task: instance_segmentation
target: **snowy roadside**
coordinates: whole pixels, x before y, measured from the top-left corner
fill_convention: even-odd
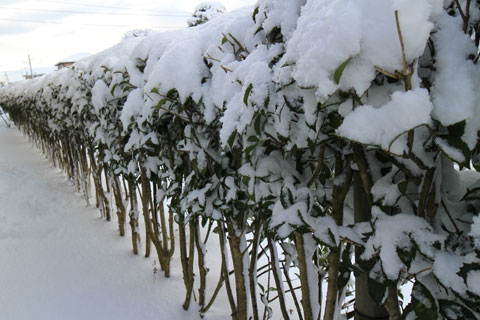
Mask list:
[[[173,261],[171,279],[165,279],[161,275],[153,276],[153,258],[146,259],[132,254],[129,237],[119,238],[116,223],[107,223],[100,219],[98,210],[92,207],[86,207],[83,199],[74,189],[70,182],[37,151],[32,148],[27,138],[23,137],[15,127],[8,129],[4,123],[0,123],[0,271],[0,317],[5,320],[80,319],[137,319],[141,320],[156,319],[200,319],[193,303],[191,310],[187,312],[182,309],[184,290],[179,259],[175,257]],[[229,319],[228,304],[223,311],[213,308],[204,319]]]

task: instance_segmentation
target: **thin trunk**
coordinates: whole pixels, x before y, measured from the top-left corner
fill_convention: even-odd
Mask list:
[[[282,314],[284,320],[290,319],[289,316],[286,305],[284,288],[283,287],[282,277],[281,273],[279,269],[280,269],[278,254],[276,247],[276,243],[268,236],[268,246],[270,251],[271,257],[271,263],[274,279],[277,289],[278,297]]]
[[[157,185],[153,182],[153,198],[150,198],[151,214],[151,220],[153,227],[153,232],[151,237],[156,248],[162,270],[163,270],[166,278],[170,277],[170,265],[175,249],[174,219],[173,211],[169,209],[168,221],[168,225],[167,227],[165,216],[165,209],[163,203],[163,199],[160,201],[157,200]],[[159,222],[159,215],[160,219],[161,225]]]
[[[103,189],[102,177],[102,173],[104,169],[104,166],[101,162],[98,167],[98,185],[99,185],[101,189],[99,195],[100,193],[101,204],[102,202],[103,212],[105,217],[107,221],[111,221],[110,205],[109,200]]]
[[[317,283],[318,289],[318,297],[317,301],[319,306],[318,315],[317,319],[320,320],[322,311],[321,307],[322,303],[323,289],[322,289],[324,274],[320,271],[322,267],[319,263],[319,256],[318,254],[319,250],[317,249],[314,254],[313,258],[315,262],[315,265],[318,271],[317,274],[318,279]]]
[[[361,320],[373,318],[383,318],[388,317],[387,310],[382,306],[378,304],[370,297],[368,285],[368,276],[365,274],[358,274],[355,279],[355,320]],[[357,223],[371,220],[371,210],[366,199],[367,195],[364,189],[364,184],[362,183],[362,179],[359,172],[354,172],[354,222]],[[356,250],[356,260],[360,260],[359,252]]]
[[[283,272],[291,294],[297,311],[298,317],[299,320],[303,320],[303,317],[302,310],[298,301],[297,297],[295,293],[295,288],[294,288],[289,274],[288,273],[287,268],[286,270],[285,265],[283,265]]]
[[[250,292],[252,304],[252,308],[253,316],[254,320],[259,320],[258,308],[257,297],[257,275],[258,245],[259,247],[262,231],[262,222],[260,218],[256,218],[255,225],[254,235],[250,257],[249,275],[250,287]]]
[[[194,281],[194,252],[196,227],[194,222],[190,221],[189,223],[189,254],[187,258],[187,264],[186,279],[184,279],[185,284],[186,288],[186,295],[185,300],[183,306],[184,310],[188,310],[190,304],[193,291]]]
[[[167,252],[168,250],[168,230],[165,217],[165,209],[164,211],[163,203],[160,203],[159,207],[160,223],[160,231],[162,235],[163,245],[163,250]],[[170,230],[170,236],[173,237],[173,234]],[[171,218],[168,222],[172,222]],[[158,221],[157,223],[157,229],[158,227]]]
[[[71,154],[71,150],[70,143],[68,137],[64,137],[64,152],[66,156],[66,159],[68,159],[67,164],[68,162],[68,168],[67,173],[69,177],[70,180],[73,180],[74,176],[74,166],[73,159]]]
[[[188,275],[188,269],[189,269],[188,265],[187,244],[186,235],[185,218],[183,214],[178,215],[179,219],[178,223],[179,231],[179,236],[180,254],[183,276],[185,287],[187,287]]]
[[[399,306],[398,291],[396,284],[395,284],[388,287],[388,293],[386,301],[384,305],[390,317],[390,320],[400,320],[401,318],[401,314]]]
[[[172,247],[169,251],[167,244],[166,250],[164,244],[169,242],[165,239],[161,240],[158,228],[157,218],[156,220],[157,212],[156,208],[153,204],[150,180],[147,179],[146,172],[143,166],[140,166],[141,174],[141,181],[142,199],[144,220],[147,239],[146,256],[150,254],[150,246],[151,242],[155,246],[161,269],[164,273],[166,278],[170,276],[170,262],[173,254],[174,242],[172,243]],[[164,216],[163,207],[162,205],[161,211],[161,215]],[[166,227],[161,226],[166,229]]]
[[[248,314],[248,298],[247,287],[246,283],[247,281],[245,273],[244,262],[244,257],[245,253],[243,250],[242,241],[243,235],[237,236],[236,233],[234,222],[231,220],[227,222],[229,237],[230,252],[231,252],[235,278],[236,290],[237,311],[236,316],[236,320],[247,320]],[[243,225],[241,230],[244,230]]]
[[[328,287],[325,308],[324,320],[331,320],[335,319],[336,310],[338,302],[338,279],[340,256],[340,245],[339,247],[331,249],[329,256],[328,279]],[[343,184],[334,186],[333,191],[332,215],[337,225],[341,226],[343,223],[343,211],[345,198],[350,188],[353,175],[348,158],[346,164],[342,163],[341,156],[337,154],[335,168],[338,176],[345,171],[345,180]]]
[[[108,191],[109,187],[107,181],[106,187],[107,191],[106,192],[103,188],[103,180],[102,178],[104,170],[106,172],[108,168],[106,166],[103,162],[104,156],[104,152],[103,147],[100,147],[98,156],[99,160],[98,167],[98,182],[101,187],[100,196],[103,207],[104,214],[107,221],[111,221],[111,217],[110,202],[107,196]],[[105,179],[107,179],[107,177],[105,174]]]
[[[86,154],[85,147],[81,146],[79,151],[80,165],[82,173],[82,181],[83,191],[87,205],[88,206],[90,206],[90,184],[89,186],[90,177],[87,158],[86,159]]]
[[[142,210],[144,219],[145,229],[145,256],[146,258],[150,256],[150,250],[151,240],[154,236],[152,230],[151,222],[150,217],[150,200],[151,195],[150,186],[150,181],[147,179],[145,170],[141,162],[140,164],[141,178],[141,192]]]
[[[132,176],[128,178],[129,194],[131,195],[129,196],[130,200],[130,210],[129,214],[130,220],[129,224],[130,224],[132,236],[132,248],[135,255],[139,253],[139,248],[140,236],[138,232],[138,202],[136,192],[136,186],[135,177]]]
[[[124,189],[125,202],[128,202],[129,200],[129,192],[126,179],[124,176],[122,179],[123,191]]]
[[[110,210],[108,200],[105,195],[103,190],[103,186],[101,178],[102,174],[101,175],[102,169],[102,164],[99,160],[97,164],[95,155],[93,150],[90,146],[89,151],[90,163],[92,170],[96,199],[96,207],[100,209],[103,217],[107,218],[107,214]]]
[[[235,301],[233,296],[233,292],[230,281],[228,267],[227,259],[226,244],[227,240],[226,239],[226,235],[224,223],[221,221],[217,221],[218,228],[219,240],[220,244],[220,248],[222,260],[222,271],[226,289],[227,295],[232,313],[232,319],[235,320],[237,319],[237,309]]]
[[[199,294],[199,304],[202,309],[205,304],[206,281],[206,277],[208,272],[206,265],[205,256],[206,251],[205,250],[205,245],[202,240],[200,236],[200,227],[199,223],[196,223],[195,241],[198,255],[198,265],[200,281],[200,286],[198,290]]]
[[[114,176],[112,177],[113,183],[113,191],[117,212],[117,216],[119,229],[119,233],[122,238],[125,234],[126,213],[126,209],[123,200],[122,193],[118,176]]]
[[[222,262],[221,271],[219,280],[212,296],[210,300],[207,304],[207,305],[203,307],[200,311],[202,313],[204,313],[208,311],[209,309],[213,304],[220,291],[221,287],[222,288],[224,280],[223,273],[223,260]]]
[[[298,260],[300,275],[300,279],[302,295],[302,303],[304,315],[304,320],[314,320],[313,312],[310,295],[311,296],[309,284],[307,263],[312,263],[306,259],[308,259],[305,254],[305,249],[303,236],[300,232],[295,232],[295,244],[298,256]]]

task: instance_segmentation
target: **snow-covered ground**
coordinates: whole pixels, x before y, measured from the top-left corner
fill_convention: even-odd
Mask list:
[[[187,312],[182,309],[184,289],[178,255],[173,260],[171,279],[166,279],[158,274],[154,277],[153,270],[153,258],[146,259],[140,255],[135,257],[131,252],[129,237],[119,238],[115,222],[108,223],[101,219],[99,211],[92,207],[86,207],[84,201],[64,175],[50,164],[14,127],[8,129],[2,121],[0,128],[0,318],[4,320],[125,319],[147,320],[152,319],[200,319],[192,301],[192,310]],[[229,319],[228,304],[219,303],[208,312],[205,319]]]

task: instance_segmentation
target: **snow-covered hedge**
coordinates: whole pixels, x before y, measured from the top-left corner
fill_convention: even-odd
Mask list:
[[[234,318],[258,317],[258,303],[268,304],[256,287],[256,260],[259,253],[258,244],[264,241],[282,244],[284,261],[278,262],[275,245],[271,251],[273,272],[281,279],[277,283],[283,318],[289,318],[282,300],[286,290],[281,286],[290,266],[298,267],[302,291],[300,312],[304,319],[317,319],[320,312],[327,320],[352,309],[342,308],[348,292],[356,291],[355,314],[376,317],[435,319],[477,319],[480,315],[480,193],[478,133],[480,128],[480,71],[477,63],[480,13],[478,2],[430,0],[339,1],[325,0],[260,0],[256,6],[221,15],[206,24],[182,30],[127,37],[119,45],[42,78],[13,84],[0,90],[0,103],[12,119],[32,133],[42,131],[42,140],[55,142],[65,139],[78,146],[90,147],[114,176],[130,176],[138,180],[143,172],[159,188],[156,199],[166,200],[182,226],[192,221],[217,221],[228,235],[236,279],[236,303],[231,303]],[[396,290],[408,282],[414,283],[409,304],[402,307]],[[321,283],[328,272],[328,291],[322,294]],[[283,276],[276,267],[286,270]]]

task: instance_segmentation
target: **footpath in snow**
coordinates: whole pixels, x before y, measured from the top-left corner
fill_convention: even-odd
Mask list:
[[[86,207],[84,201],[64,175],[43,157],[15,127],[7,128],[2,121],[0,128],[0,319],[5,320],[126,319],[130,320],[167,319],[200,319],[193,303],[191,311],[185,312],[182,308],[184,289],[178,257],[173,260],[171,279],[166,279],[158,274],[153,276],[153,258],[147,259],[132,254],[129,237],[119,238],[115,222],[108,223],[99,218],[100,213],[95,207]],[[228,319],[228,313],[213,309],[204,318],[209,319]]]

